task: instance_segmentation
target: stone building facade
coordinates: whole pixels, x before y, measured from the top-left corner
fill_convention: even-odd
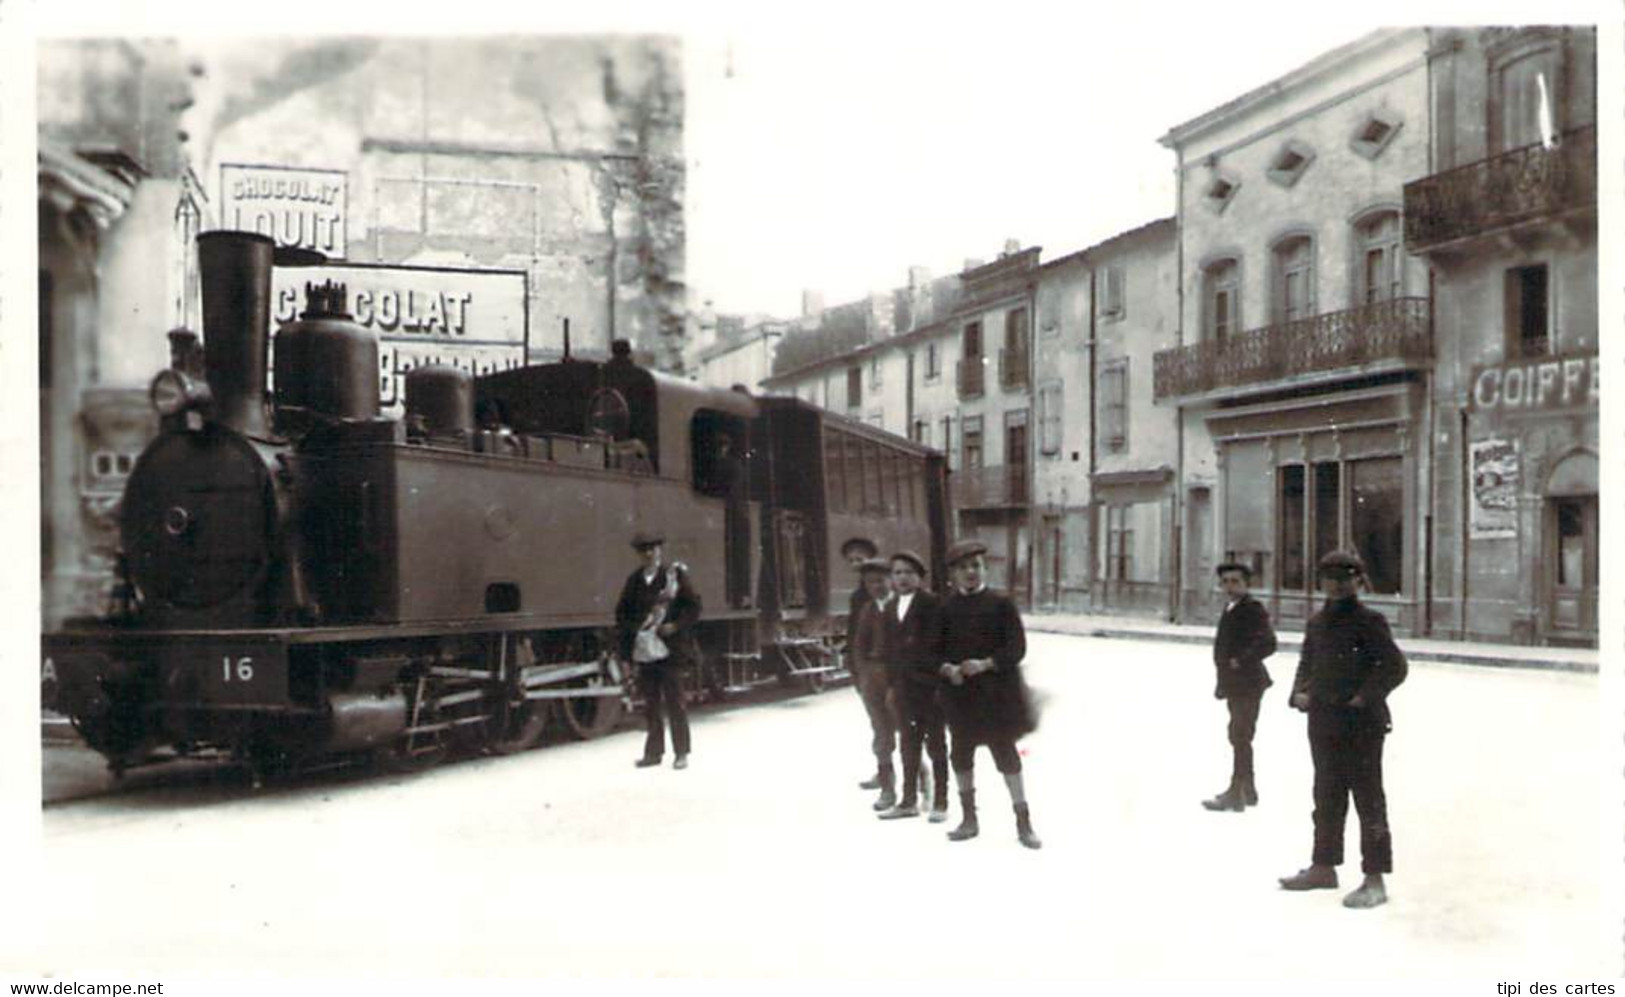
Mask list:
[[[1156,354],[1156,398],[1180,411],[1177,543],[1183,581],[1182,618],[1211,621],[1219,607],[1209,568],[1223,558],[1252,564],[1256,589],[1281,628],[1301,627],[1319,603],[1314,565],[1333,548],[1357,549],[1368,563],[1372,602],[1404,633],[1425,630],[1425,557],[1433,452],[1427,417],[1433,353],[1427,266],[1404,252],[1401,221],[1404,183],[1428,172],[1430,113],[1427,32],[1410,29],[1376,31],[1174,129],[1162,141],[1177,153],[1181,344]]]
[[[1405,247],[1432,270],[1435,363],[1430,424],[1434,439],[1430,629],[1437,635],[1528,643],[1596,644],[1599,568],[1599,423],[1596,83],[1596,34],[1594,28],[1536,27],[1430,29],[1428,72],[1434,116],[1431,169],[1404,187]]]

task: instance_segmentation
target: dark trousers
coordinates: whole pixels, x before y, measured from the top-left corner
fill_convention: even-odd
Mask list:
[[[1370,875],[1392,872],[1392,846],[1382,779],[1382,752],[1386,729],[1365,710],[1315,704],[1308,714],[1308,733],[1314,767],[1314,845],[1312,862],[1333,867],[1342,863],[1345,825],[1349,798],[1352,794],[1360,825],[1363,872]]]
[[[878,771],[883,775],[893,771],[892,757],[897,745],[897,722],[890,684],[883,668],[875,665],[860,665],[857,669],[856,689],[861,697],[869,719],[872,733],[871,747],[876,758]]]
[[[1253,691],[1241,691],[1230,694],[1226,700],[1229,713],[1228,738],[1233,754],[1232,786],[1254,778],[1252,742],[1254,738],[1264,690],[1261,688]]]
[[[893,688],[900,721],[903,791],[903,803],[916,804],[922,745],[931,761],[933,770],[934,801],[945,806],[949,776],[944,715],[933,686],[904,676],[894,676]]]
[[[647,731],[644,753],[645,758],[657,759],[663,756],[665,738],[664,715],[669,712],[671,721],[673,750],[680,757],[690,752],[690,731],[680,683],[680,669],[668,659],[638,664],[638,683],[643,697]]]
[[[979,745],[986,744],[993,758],[997,771],[1004,775],[1017,774],[1023,770],[1019,752],[1014,741],[1005,739],[994,739],[984,740],[964,737],[955,731],[951,748],[952,768],[957,772],[972,770],[974,766],[974,752]]]

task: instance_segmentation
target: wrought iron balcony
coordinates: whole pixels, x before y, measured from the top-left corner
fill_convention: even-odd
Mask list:
[[[1194,396],[1229,388],[1246,388],[1298,379],[1306,375],[1350,370],[1389,361],[1414,362],[1431,359],[1430,304],[1427,298],[1409,297],[1382,301],[1342,311],[1326,313],[1311,318],[1280,323],[1231,336],[1158,352],[1154,359],[1154,392],[1156,400]]]
[[[1425,252],[1458,241],[1488,234],[1526,222],[1588,207],[1595,209],[1597,201],[1597,153],[1595,125],[1565,132],[1552,147],[1538,143],[1414,181],[1403,188],[1406,249],[1414,253]]]
[[[1028,381],[1029,353],[1025,350],[1014,351],[1009,349],[1000,349],[999,354],[1000,385],[1007,390],[1026,388]]]
[[[1007,464],[957,470],[950,477],[954,506],[958,509],[987,509],[1025,506],[1028,501],[1028,464]]]
[[[958,361],[957,370],[959,397],[964,398],[981,397],[985,392],[985,358],[977,355]]]

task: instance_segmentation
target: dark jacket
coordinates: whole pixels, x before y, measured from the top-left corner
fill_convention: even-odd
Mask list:
[[[897,615],[901,597],[896,592],[881,613],[881,657],[887,667],[915,682],[932,685],[939,681],[938,670],[943,661],[941,647],[940,603],[935,595],[922,589],[913,595],[906,617],[900,621]]]
[[[871,668],[882,666],[884,658],[884,612],[891,607],[889,601],[884,607],[868,597],[854,609],[852,618],[855,622],[854,636],[848,647],[849,665],[854,674],[866,672]]]
[[[1215,697],[1223,699],[1234,695],[1258,692],[1274,684],[1263,662],[1277,650],[1277,641],[1265,606],[1250,595],[1245,595],[1221,615],[1214,643],[1213,657],[1217,673]],[[1239,668],[1230,668],[1232,658],[1240,664]]]
[[[1388,728],[1392,723],[1386,700],[1388,694],[1405,680],[1409,665],[1392,638],[1390,627],[1382,614],[1362,604],[1356,597],[1327,602],[1308,622],[1292,692],[1307,693],[1312,707],[1345,707],[1355,695],[1361,696],[1372,719]]]
[[[944,683],[943,694],[945,713],[955,737],[978,741],[1018,739],[1037,727],[1037,714],[1020,668],[1026,650],[1024,629],[1017,606],[1006,595],[985,589],[973,594],[954,593],[945,600],[942,609],[943,622],[942,661],[958,664],[970,659],[991,658],[995,668],[964,679],[960,684]]]
[[[849,599],[849,611],[846,622],[846,634],[848,650],[852,648],[857,638],[857,630],[861,611],[865,605],[871,602],[865,587],[861,583],[852,592]]]
[[[617,640],[621,660],[629,664],[633,663],[633,639],[667,586],[668,572],[675,570],[672,564],[663,564],[650,584],[644,582],[644,569],[640,566],[629,575],[620,595],[616,608]],[[702,613],[702,602],[692,587],[686,572],[679,572],[676,596],[667,609],[664,622],[676,626],[676,632],[660,637],[670,651],[672,664],[690,664],[698,660],[698,648],[693,631]]]

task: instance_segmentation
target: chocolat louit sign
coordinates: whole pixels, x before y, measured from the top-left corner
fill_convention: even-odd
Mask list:
[[[277,244],[316,250],[333,260],[346,257],[347,173],[340,171],[232,164],[221,165],[222,228],[255,232],[274,238]]]
[[[1513,361],[1473,368],[1469,399],[1471,409],[1476,412],[1512,415],[1594,408],[1598,405],[1600,365],[1597,355],[1563,356]]]

